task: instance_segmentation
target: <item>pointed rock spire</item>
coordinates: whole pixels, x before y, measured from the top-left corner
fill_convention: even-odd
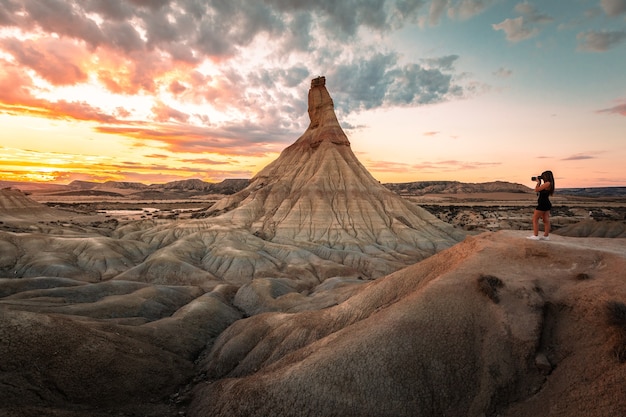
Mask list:
[[[209,210],[210,214],[238,227],[247,228],[256,235],[272,242],[295,244],[313,244],[332,249],[347,250],[355,265],[362,261],[362,255],[385,258],[393,267],[381,269],[388,273],[404,264],[409,264],[450,246],[464,238],[464,233],[441,221],[420,207],[416,206],[389,190],[377,181],[358,160],[352,151],[350,144],[335,115],[333,101],[325,86],[325,77],[319,77],[312,80],[308,98],[310,125],[299,139],[284,150],[278,158],[259,172],[245,189],[219,201]],[[333,256],[318,248],[316,254],[327,259]]]
[[[350,142],[341,128],[334,111],[334,104],[332,99],[325,86],[325,77],[321,76],[312,80],[310,89],[308,95],[308,112],[310,120],[310,124],[308,128],[296,143],[307,143],[310,147],[315,148],[323,141],[327,140],[337,145],[343,145],[350,146]]]

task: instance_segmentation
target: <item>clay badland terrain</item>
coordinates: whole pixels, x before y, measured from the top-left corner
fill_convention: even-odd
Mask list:
[[[535,196],[527,187],[510,183],[467,184],[448,182],[381,185],[361,166],[337,120],[323,77],[313,80],[309,94],[310,128],[274,161],[250,180],[231,180],[212,185],[196,181],[161,185],[75,183],[66,187],[23,190],[8,187],[0,191],[0,411],[2,416],[497,416],[613,416],[626,415],[626,250],[623,195],[581,196],[580,190],[554,196],[554,233],[549,243],[526,240]]]

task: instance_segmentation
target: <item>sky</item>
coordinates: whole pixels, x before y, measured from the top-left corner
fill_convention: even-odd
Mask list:
[[[557,187],[626,186],[626,0],[551,0],[519,1],[493,0],[275,0],[0,0],[0,180],[66,183],[73,181],[128,181],[149,184],[196,178],[212,183],[228,178],[251,178],[308,128],[307,96],[312,78],[323,75],[337,115],[358,159],[380,182],[445,181],[475,182],[505,181],[531,185],[530,177],[552,169]]]

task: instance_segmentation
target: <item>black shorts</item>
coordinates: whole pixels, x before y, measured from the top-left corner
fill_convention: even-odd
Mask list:
[[[550,211],[552,206],[553,205],[549,202],[541,202],[536,206],[536,210],[543,211]]]

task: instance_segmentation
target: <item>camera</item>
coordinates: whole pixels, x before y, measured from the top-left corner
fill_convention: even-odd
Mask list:
[[[531,181],[537,181],[538,179],[541,180],[543,179],[541,175],[537,175],[539,176],[535,176],[531,177]]]

